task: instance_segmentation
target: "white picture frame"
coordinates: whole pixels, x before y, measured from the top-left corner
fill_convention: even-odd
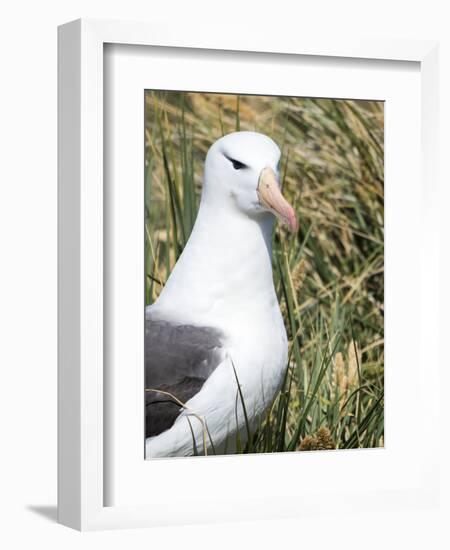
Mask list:
[[[313,59],[333,58],[337,63],[358,59],[362,66],[371,60],[417,63],[420,74],[420,141],[420,199],[416,204],[423,235],[419,248],[420,283],[419,310],[421,319],[417,346],[418,400],[427,410],[428,425],[437,426],[436,396],[438,391],[437,324],[438,312],[437,280],[438,249],[424,244],[436,242],[435,191],[437,184],[436,165],[438,108],[437,101],[437,43],[416,41],[334,39],[259,35],[257,30],[230,36],[226,29],[209,29],[204,35],[194,37],[181,25],[172,33],[156,24],[90,20],[79,20],[60,27],[58,35],[59,136],[58,159],[59,214],[58,233],[59,304],[58,399],[58,515],[60,523],[82,530],[146,526],[300,515],[338,506],[359,507],[362,500],[355,502],[354,494],[337,486],[328,492],[326,506],[320,498],[323,488],[315,495],[308,492],[308,502],[302,502],[302,495],[295,488],[275,511],[268,507],[264,491],[253,499],[194,496],[177,509],[164,507],[158,496],[163,487],[155,483],[154,490],[158,506],[127,501],[127,505],[110,505],[105,497],[109,490],[109,476],[105,476],[104,436],[105,412],[103,395],[108,389],[104,384],[103,324],[104,306],[104,208],[103,168],[104,158],[104,45],[109,44],[138,45],[204,51],[204,55],[211,55],[217,50],[288,56],[309,56]],[[370,507],[425,506],[436,500],[439,483],[434,442],[411,459],[417,470],[415,481],[400,487],[384,488],[377,493],[370,489],[366,491],[364,505]],[[283,468],[293,468],[292,459],[270,456],[270,467],[283,459]],[[313,452],[306,459],[310,468],[315,459]]]

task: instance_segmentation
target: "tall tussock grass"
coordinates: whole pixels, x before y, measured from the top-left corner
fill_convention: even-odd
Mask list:
[[[145,150],[146,166],[146,303],[151,304],[157,298],[192,230],[199,202],[204,158],[209,147],[220,136],[235,130],[255,130],[269,135],[282,149],[281,177],[284,193],[297,212],[299,223],[298,234],[290,235],[280,224],[275,227],[273,260],[274,280],[289,338],[289,363],[284,384],[267,417],[240,452],[259,452],[374,447],[383,446],[384,426],[384,110],[383,102],[149,91],[146,96]]]

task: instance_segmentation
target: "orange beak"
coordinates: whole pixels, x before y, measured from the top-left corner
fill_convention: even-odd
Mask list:
[[[273,213],[288,226],[292,234],[298,230],[298,225],[295,213],[293,207],[286,201],[281,192],[275,173],[270,167],[266,167],[261,172],[258,183],[257,191],[261,205],[265,207]]]

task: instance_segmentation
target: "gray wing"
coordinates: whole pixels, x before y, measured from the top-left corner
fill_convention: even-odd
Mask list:
[[[146,414],[146,437],[157,435],[171,427],[181,411],[181,405],[167,394],[171,394],[184,403],[199,392],[206,380],[222,360],[223,354],[223,334],[217,329],[176,323],[155,317],[150,308],[146,311],[145,334],[145,392]]]

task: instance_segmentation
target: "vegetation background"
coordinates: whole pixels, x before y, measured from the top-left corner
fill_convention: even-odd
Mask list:
[[[282,149],[281,174],[283,192],[298,214],[299,231],[293,236],[277,223],[274,235],[273,269],[275,285],[289,337],[289,365],[284,386],[267,417],[245,447],[238,446],[238,452],[268,452],[341,448],[381,447],[384,442],[384,102],[260,96],[243,96],[202,93],[147,91],[145,99],[146,304],[151,304],[158,296],[188,238],[195,220],[201,190],[203,163],[208,147],[222,135],[237,130],[255,130],[269,135]]]

